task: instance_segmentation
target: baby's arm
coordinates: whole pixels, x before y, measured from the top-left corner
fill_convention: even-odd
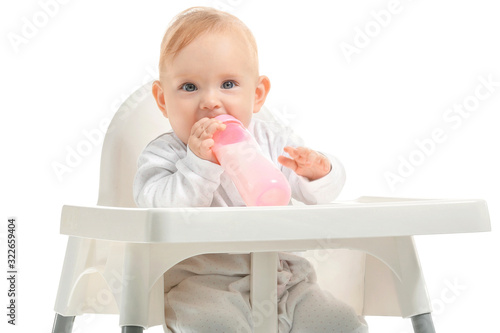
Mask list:
[[[151,142],[140,156],[138,162],[138,169],[135,177],[133,190],[136,203],[140,207],[206,207],[211,205],[214,193],[220,185],[220,176],[224,170],[219,165],[199,158],[177,137],[172,133],[162,136]]]

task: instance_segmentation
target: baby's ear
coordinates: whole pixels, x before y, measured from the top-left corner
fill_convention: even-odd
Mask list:
[[[269,94],[270,88],[270,81],[268,77],[263,75],[258,78],[257,88],[256,86],[254,105],[253,113],[255,113],[259,112],[266,99],[268,92]]]
[[[158,106],[161,111],[166,118],[168,118],[167,109],[166,111],[165,103],[165,99],[163,91],[161,84],[159,80],[155,80],[152,87],[152,92]]]

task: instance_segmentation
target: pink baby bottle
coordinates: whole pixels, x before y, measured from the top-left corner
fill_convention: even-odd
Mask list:
[[[239,120],[229,115],[221,115],[214,118],[223,122],[226,126],[225,130],[216,132],[213,137],[215,143],[212,149],[220,164],[224,169],[232,180],[247,206],[271,206],[288,205],[291,197],[291,190],[287,180],[281,171],[267,158],[263,154],[258,144],[252,136]]]

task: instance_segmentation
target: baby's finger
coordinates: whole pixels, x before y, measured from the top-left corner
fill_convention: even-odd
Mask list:
[[[205,130],[209,123],[210,119],[205,117],[196,122],[193,126],[191,130],[191,135],[193,135],[197,137],[200,137],[201,135]]]
[[[312,150],[308,148],[302,147],[300,147],[296,149],[296,155],[295,160],[296,158],[297,162],[308,166],[314,163],[316,156],[315,151]]]
[[[220,130],[224,130],[226,127],[226,125],[222,123],[222,122],[218,120],[212,119],[212,121],[208,125],[205,130],[205,134],[209,137],[212,137],[215,132]]]
[[[208,154],[209,152],[209,151],[214,144],[214,140],[210,138],[209,139],[203,140],[200,145],[200,149],[204,154]]]
[[[297,158],[299,155],[296,148],[290,146],[286,146],[284,149],[285,152],[293,159]]]
[[[280,163],[284,166],[294,171],[296,171],[298,167],[297,162],[296,164],[295,160],[288,158],[284,156],[278,156],[278,162]]]
[[[212,137],[214,133],[218,130],[221,130],[226,127],[223,123],[218,120],[213,119],[209,119],[209,120],[201,124],[201,127],[197,130],[196,134],[199,138],[203,140]]]

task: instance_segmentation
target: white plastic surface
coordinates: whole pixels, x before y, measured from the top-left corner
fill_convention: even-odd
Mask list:
[[[314,241],[331,239],[422,235],[490,231],[490,224],[487,206],[483,200],[422,200],[382,201],[378,198],[374,198],[372,203],[367,197],[350,202],[311,206],[241,207],[124,209],[108,207],[90,207],[64,206],[62,213],[61,234],[118,241],[154,243],[164,243],[256,242],[276,244],[276,248],[268,250],[300,250],[303,245],[277,245],[289,241]]]
[[[250,300],[253,311],[254,330],[260,332],[278,332],[277,299],[277,278],[278,254],[275,252],[255,252],[251,254],[251,286],[255,286],[251,289]]]
[[[252,304],[262,304],[276,301],[268,297],[275,292],[276,272],[271,263],[276,260],[276,251],[287,251],[337,249],[339,255],[334,276],[336,281],[328,289],[363,315],[393,315],[406,317],[431,311],[422,274],[411,235],[422,235],[490,231],[490,224],[486,203],[481,200],[426,200],[364,197],[354,201],[317,206],[303,206],[234,208],[199,208],[137,209],[133,200],[132,186],[138,156],[148,142],[169,129],[168,121],[159,112],[150,93],[151,83],[134,93],[120,108],[113,119],[105,138],[102,155],[98,207],[63,206],[60,232],[69,237],[55,308],[56,313],[68,316],[90,313],[120,313],[120,326],[129,325],[147,327],[164,324],[163,273],[181,260],[198,254],[209,253],[252,253],[252,271],[260,274],[252,277]],[[254,332],[269,332],[269,325],[275,325],[275,313]],[[261,111],[257,116],[271,118],[271,114]],[[260,315],[254,307],[254,317]],[[320,268],[328,267],[325,261]]]

